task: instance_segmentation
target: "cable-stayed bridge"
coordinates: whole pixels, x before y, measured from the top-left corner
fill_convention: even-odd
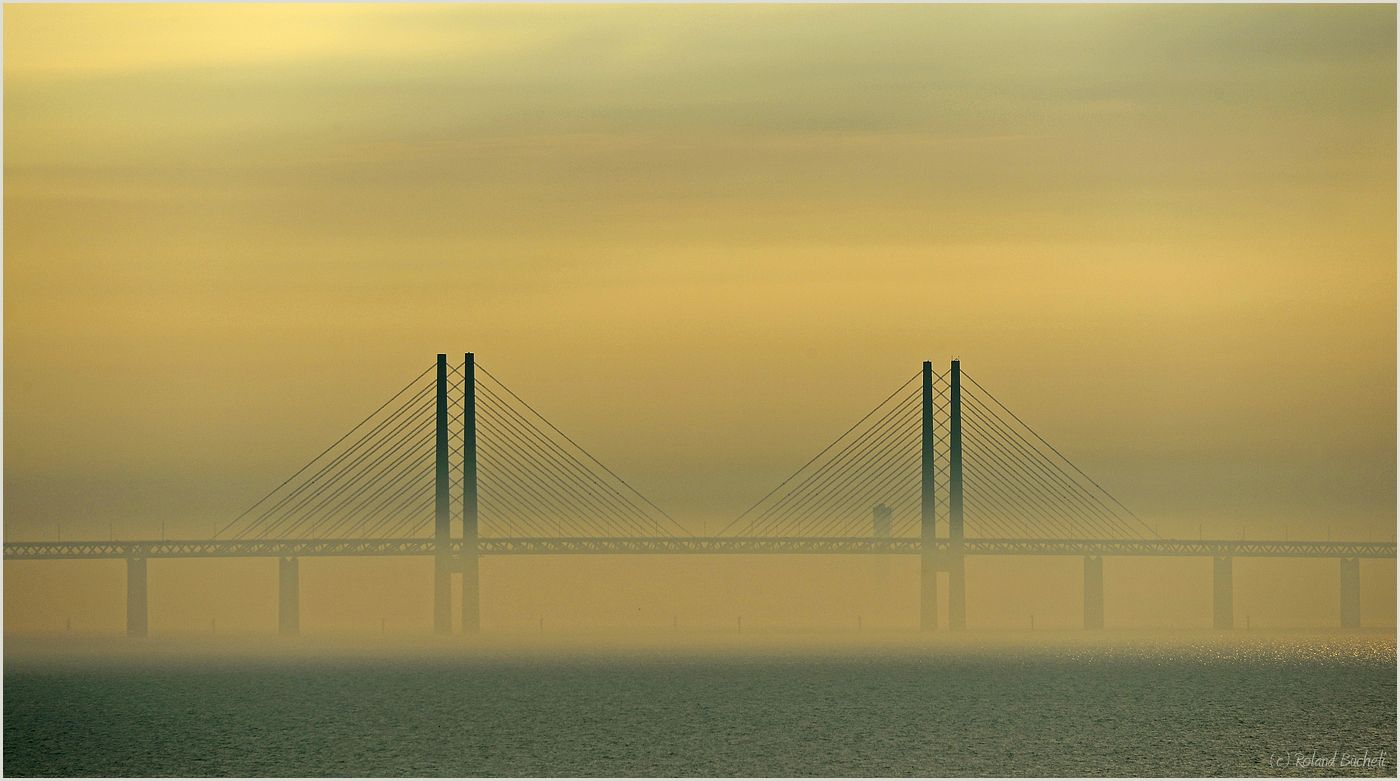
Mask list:
[[[938,572],[947,573],[948,627],[961,630],[966,624],[965,558],[977,555],[1052,555],[1084,557],[1084,627],[1103,628],[1103,556],[1210,556],[1214,562],[1214,626],[1233,628],[1232,560],[1236,557],[1304,557],[1340,560],[1342,627],[1360,626],[1360,558],[1396,558],[1396,543],[1166,540],[1153,531],[953,362],[947,372],[936,375],[930,362],[793,474],[714,535],[697,536],[587,452],[468,355],[455,367],[443,356],[342,437],[207,540],[6,542],[5,559],[127,559],[128,635],[147,634],[147,560],[151,558],[279,557],[279,626],[284,635],[299,632],[299,558],[307,556],[434,556],[434,624],[439,633],[451,630],[451,576],[461,572],[462,628],[469,633],[480,631],[479,559],[480,555],[818,553],[919,555],[921,628],[938,629]]]

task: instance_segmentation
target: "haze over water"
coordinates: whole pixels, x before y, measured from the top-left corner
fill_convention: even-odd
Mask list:
[[[347,639],[321,642],[201,641],[6,643],[4,735],[6,775],[479,776],[1122,776],[1395,775],[1396,647],[1393,631],[1354,633],[1115,633],[1095,638],[1078,633],[1011,633],[965,637],[900,635],[584,635],[407,644]],[[1384,767],[1344,766],[1347,756],[1385,758]],[[1299,767],[1314,753],[1337,767]]]
[[[703,537],[731,523],[929,360],[945,371],[951,359],[1140,521],[1144,535],[1189,540],[1394,541],[1396,532],[1396,7],[1392,5],[974,5],[9,4],[4,10],[4,540],[204,539],[237,517],[443,354],[467,353],[654,505]],[[279,625],[279,562],[266,559],[150,559],[148,641],[125,642],[125,561],[9,561],[4,568],[4,769],[7,775],[1247,775],[1395,773],[1396,561],[1366,558],[1359,569],[1361,633],[1336,633],[1342,593],[1337,559],[1235,559],[1231,587],[1237,633],[1134,634],[1212,625],[1212,562],[1207,558],[1110,557],[1103,563],[1105,634],[1081,635],[1085,568],[1079,557],[983,556],[967,562],[967,636],[918,635],[920,563],[912,556],[577,556],[484,557],[480,568],[482,638],[433,640],[432,557],[301,558],[300,640],[261,641]],[[1381,768],[1298,767],[1312,753],[1386,758]]]

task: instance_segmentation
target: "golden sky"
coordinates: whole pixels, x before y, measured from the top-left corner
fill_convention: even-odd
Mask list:
[[[8,5],[4,7],[5,538],[84,536],[197,535],[239,513],[430,364],[437,352],[467,352],[672,516],[725,521],[739,514],[920,368],[951,358],[1164,536],[1222,536],[1391,537],[1396,513],[1396,16],[1395,6],[900,6]]]

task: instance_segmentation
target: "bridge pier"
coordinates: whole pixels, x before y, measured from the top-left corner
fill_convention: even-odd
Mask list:
[[[926,631],[933,631],[938,629],[938,571],[936,555],[931,545],[923,549],[921,554],[920,595],[920,629]]]
[[[1226,556],[1214,556],[1213,561],[1214,584],[1213,593],[1213,628],[1218,629],[1234,629],[1232,570],[1232,557]]]
[[[473,550],[467,550],[465,545],[461,559],[461,598],[462,630],[463,634],[477,634],[480,630],[479,571],[479,559],[472,545]]]
[[[1340,563],[1340,623],[1342,628],[1360,628],[1360,597],[1359,558],[1341,558]]]
[[[1086,556],[1083,561],[1084,567],[1083,601],[1084,629],[1089,630],[1102,630],[1104,626],[1103,557],[1099,556]]]
[[[297,557],[279,557],[279,634],[283,636],[299,636],[299,561]]]
[[[966,630],[965,585],[965,558],[959,545],[955,543],[955,549],[950,549],[948,586],[949,594],[948,599],[949,629],[956,630]]]
[[[441,553],[434,556],[434,631],[439,634],[448,634],[451,630],[451,583],[452,563],[448,555]]]
[[[127,636],[133,638],[144,638],[148,636],[147,558],[129,558],[127,574]]]

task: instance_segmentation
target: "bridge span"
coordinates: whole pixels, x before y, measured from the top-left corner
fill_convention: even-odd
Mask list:
[[[20,542],[3,544],[5,560],[29,560],[264,557],[422,556],[438,554],[438,542],[432,538],[406,538],[398,539],[321,539]],[[478,538],[477,556],[573,554],[891,554],[921,555],[925,544],[920,538],[691,537],[685,538],[518,538]],[[1205,540],[1109,540],[965,538],[962,553],[966,556],[996,555],[1103,556],[1152,556],[1377,559],[1396,559],[1397,543]],[[447,548],[454,560],[462,556],[465,542],[454,538]],[[952,546],[946,539],[933,542],[934,553],[947,556]]]
[[[139,637],[147,634],[147,559],[275,557],[279,559],[279,630],[286,635],[299,634],[299,562],[300,557],[438,556],[437,571],[475,573],[480,556],[561,555],[638,555],[774,554],[925,555],[925,542],[919,538],[829,537],[545,538],[513,537],[450,541],[446,548],[435,538],[70,541],[4,543],[5,560],[125,559],[128,563],[128,635]],[[1218,629],[1234,628],[1232,558],[1338,558],[1341,589],[1341,627],[1360,628],[1360,559],[1397,559],[1397,544],[1302,541],[1208,540],[1102,540],[964,538],[961,556],[1078,556],[1084,559],[1084,628],[1103,629],[1104,556],[1144,556],[1211,557],[1214,563],[1213,626]],[[955,547],[949,540],[934,540],[925,559],[937,573],[953,571]]]
[[[938,629],[938,572],[947,573],[948,629],[966,628],[965,558],[969,556],[1076,556],[1084,558],[1084,628],[1103,629],[1104,556],[1193,556],[1213,559],[1213,626],[1233,629],[1233,560],[1237,557],[1336,558],[1340,565],[1342,627],[1360,626],[1360,559],[1396,559],[1395,542],[1164,539],[953,363],[945,374],[934,374],[931,361],[795,473],[714,535],[697,536],[615,474],[467,355],[462,365],[450,367],[445,354],[361,423],[209,539],[6,542],[5,560],[126,559],[128,635],[147,635],[147,560],[157,558],[275,557],[279,559],[279,628],[283,634],[298,634],[300,557],[369,556],[433,556],[434,630],[451,631],[451,574],[461,573],[462,631],[480,630],[479,558],[483,556],[610,554],[848,554],[911,555],[920,557],[920,628]]]

